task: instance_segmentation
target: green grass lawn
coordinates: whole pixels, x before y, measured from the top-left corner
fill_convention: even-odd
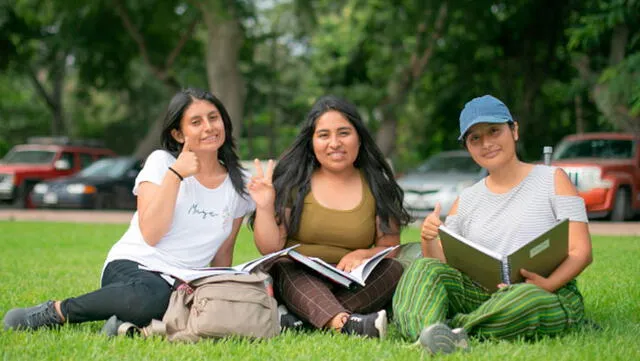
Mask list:
[[[388,338],[382,341],[345,336],[328,332],[289,332],[269,341],[255,342],[239,339],[203,342],[196,344],[171,344],[159,339],[108,339],[98,334],[102,321],[71,326],[57,330],[43,330],[35,332],[0,332],[0,358],[4,360],[176,360],[299,360],[417,360],[431,358],[419,348],[401,340],[392,327]],[[594,262],[578,280],[586,302],[587,316],[603,327],[602,331],[582,330],[561,337],[541,339],[537,342],[515,341],[472,342],[472,352],[436,357],[449,360],[640,360],[640,240],[633,237],[594,237]],[[99,277],[106,253],[126,229],[126,225],[106,225],[18,222],[0,222],[0,316],[12,307],[32,305],[50,299],[59,299],[84,293],[99,286]],[[234,261],[235,265],[258,256],[249,231],[243,228],[238,240]],[[403,233],[403,242],[418,240],[419,232],[411,228]]]

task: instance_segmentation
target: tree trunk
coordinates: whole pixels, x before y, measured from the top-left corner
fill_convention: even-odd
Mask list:
[[[52,84],[52,100],[55,105],[52,110],[53,116],[52,132],[54,136],[67,134],[67,126],[66,126],[63,103],[64,84],[64,80],[66,73],[66,52],[58,52],[56,55],[56,66],[54,66]]]
[[[138,143],[135,151],[134,152],[134,157],[138,159],[144,159],[154,150],[160,148],[161,142],[160,140],[161,134],[164,124],[165,111],[161,111],[157,116],[155,120],[151,123],[149,128],[143,139]]]
[[[30,66],[25,67],[37,92],[44,101],[47,107],[51,112],[51,136],[67,135],[67,130],[63,105],[64,81],[66,73],[66,58],[67,54],[63,51],[59,51],[55,56],[55,63],[49,67],[47,76],[42,78],[39,74],[37,70]],[[51,92],[46,89],[46,77],[51,77]]]
[[[582,99],[581,95],[577,94],[574,98],[575,113],[576,121],[576,133],[581,134],[585,132],[585,125],[583,113],[583,106]]]
[[[240,137],[242,129],[245,92],[244,81],[239,69],[239,52],[244,40],[244,33],[238,19],[228,11],[220,13],[220,6],[210,6],[202,5],[201,9],[207,32],[206,67],[209,87],[211,92],[222,101],[230,115],[233,126],[233,135],[236,140]]]
[[[390,157],[395,150],[397,133],[397,119],[396,114],[394,110],[390,109],[383,111],[383,119],[380,127],[376,135],[376,142],[382,152],[386,157]]]

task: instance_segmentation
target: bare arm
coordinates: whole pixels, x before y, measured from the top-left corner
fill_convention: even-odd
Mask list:
[[[164,177],[160,186],[149,182],[144,182],[139,185],[138,190],[137,205],[139,225],[144,241],[151,246],[155,246],[169,230],[172,223],[178,193],[181,181],[178,175],[167,169]],[[185,140],[182,151],[171,167],[184,178],[192,176],[198,173],[199,169],[199,162],[196,155],[192,152],[186,140]]]
[[[265,209],[256,208],[256,214],[254,222],[254,238],[256,246],[262,255],[278,251],[284,248],[286,241],[287,235],[285,226],[283,221],[279,226],[277,223],[273,207]],[[290,209],[286,209],[286,216],[288,219],[290,213]]]
[[[424,257],[438,259],[443,262],[447,262],[443,252],[441,243],[438,234],[438,227],[443,224],[440,219],[440,204],[437,204],[433,212],[424,219],[421,231],[421,241],[422,253]],[[448,216],[456,215],[459,201],[459,198],[454,201]]]
[[[560,288],[577,276],[592,262],[592,251],[590,235],[587,223],[570,221],[569,226],[569,247],[568,256],[549,277],[545,278],[525,270],[521,271],[522,275],[527,278],[527,282],[536,284],[542,288],[552,292]],[[555,175],[555,187],[557,195],[578,196],[577,191],[563,170],[557,169]]]
[[[168,231],[172,222],[178,192],[180,184],[180,179],[168,170],[167,171],[160,186],[150,182],[144,182],[139,185],[137,200],[138,220],[140,229],[145,242],[151,246],[155,246]]]
[[[231,232],[227,238],[220,247],[217,251],[216,254],[210,264],[211,266],[216,267],[228,267],[232,265],[232,263],[234,248],[239,231],[244,217],[241,217],[234,219]]]
[[[254,239],[256,246],[262,255],[278,251],[284,248],[286,241],[286,230],[283,222],[278,226],[275,211],[275,202],[276,194],[272,183],[273,169],[274,163],[272,159],[268,161],[266,172],[263,172],[261,164],[259,160],[255,158],[254,162],[256,170],[256,175],[252,178],[247,187],[248,191],[250,195],[256,203],[256,213],[254,223]],[[285,218],[289,219],[290,209],[285,209]]]

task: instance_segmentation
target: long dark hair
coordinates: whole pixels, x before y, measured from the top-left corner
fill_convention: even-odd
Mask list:
[[[328,111],[336,111],[342,114],[354,127],[360,139],[359,152],[353,166],[362,170],[376,202],[376,214],[380,221],[380,228],[385,233],[398,232],[399,228],[409,223],[410,217],[403,205],[403,192],[394,179],[392,170],[364,124],[355,106],[344,99],[333,96],[326,96],[317,100],[308,114],[300,132],[289,149],[282,154],[274,170],[273,177],[273,184],[276,194],[275,207],[276,217],[279,223],[284,221],[288,236],[294,235],[298,231],[303,207],[303,200],[310,190],[312,172],[321,166],[314,154],[312,140],[318,118]],[[292,208],[289,220],[285,221],[285,208]],[[390,226],[391,220],[398,228]],[[252,225],[254,216],[249,220]]]
[[[237,193],[243,196],[248,196],[244,185],[242,171],[243,169],[239,162],[239,158],[236,152],[235,143],[232,134],[232,123],[229,114],[221,101],[209,92],[200,89],[192,88],[186,88],[174,95],[168,107],[164,122],[164,127],[161,134],[161,142],[163,149],[177,157],[182,150],[183,145],[175,140],[171,133],[174,129],[180,131],[181,121],[186,110],[195,100],[201,100],[206,101],[214,105],[218,110],[222,118],[225,132],[225,140],[218,152],[218,159],[223,166],[227,169],[233,186]]]

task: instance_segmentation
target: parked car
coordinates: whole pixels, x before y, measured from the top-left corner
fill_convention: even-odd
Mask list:
[[[76,173],[100,158],[111,157],[117,155],[111,150],[92,143],[72,140],[63,137],[57,138],[38,137],[29,139],[29,144],[17,145],[10,150],[0,162],[0,201],[9,202],[19,207],[31,207],[29,198],[32,188],[41,181],[70,175]]]
[[[552,164],[563,168],[577,188],[580,196],[584,199],[589,217],[594,218],[607,217],[614,221],[622,221],[630,219],[640,212],[640,141],[638,137],[628,133],[588,133],[570,135],[563,138],[554,151]]]
[[[77,174],[67,177],[42,182],[35,185],[31,198],[36,207],[62,208],[129,209],[136,209],[136,198],[132,192],[135,179],[141,169],[141,161],[131,157],[113,157],[99,160]]]
[[[445,218],[455,200],[463,189],[473,184],[486,175],[486,171],[475,163],[467,151],[445,151],[431,157],[421,165],[396,180],[405,193],[404,198],[405,205],[412,216],[418,219],[423,218],[432,212],[437,202],[441,204],[441,218]]]

